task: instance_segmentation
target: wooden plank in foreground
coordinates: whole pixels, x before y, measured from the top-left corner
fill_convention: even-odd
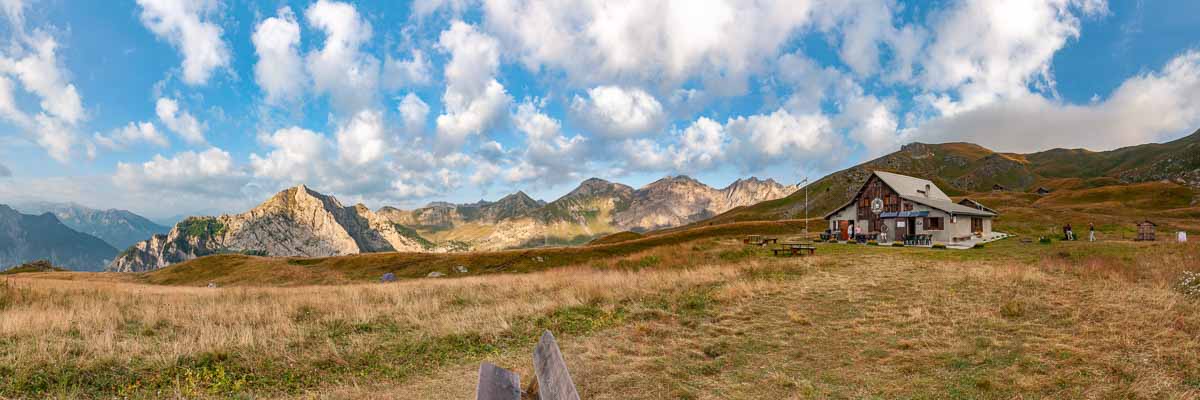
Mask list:
[[[520,400],[521,398],[519,375],[511,371],[506,370],[490,363],[485,362],[481,364],[479,371],[479,376],[476,393],[476,400]]]
[[[568,370],[559,348],[551,331],[545,330],[534,350],[534,367],[538,388],[539,395],[541,400],[579,400],[580,398]]]

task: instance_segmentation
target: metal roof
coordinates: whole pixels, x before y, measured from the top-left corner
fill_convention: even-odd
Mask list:
[[[982,216],[995,216],[995,213],[961,205],[950,201],[946,201],[930,198],[926,198],[922,196],[911,196],[901,195],[901,198],[918,203],[952,214],[959,215]]]
[[[901,196],[919,196],[926,197],[930,199],[952,202],[949,196],[948,196],[929,180],[908,176],[882,171],[874,171],[875,176],[876,175]]]
[[[877,176],[886,184],[899,194],[901,198],[925,205],[951,214],[994,217],[996,213],[965,206],[953,202],[951,198],[929,180],[903,175],[882,171],[872,171],[873,175]],[[823,219],[828,219],[852,204],[862,190],[861,186],[854,197],[846,203],[825,215]]]

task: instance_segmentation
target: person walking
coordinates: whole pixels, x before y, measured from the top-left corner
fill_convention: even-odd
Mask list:
[[[1095,242],[1096,240],[1094,223],[1089,222],[1089,242]]]
[[[1073,230],[1071,224],[1068,223],[1066,226],[1066,232],[1067,240],[1069,241],[1073,241],[1076,239],[1075,238],[1073,234]]]
[[[1063,240],[1066,241],[1066,240],[1070,240],[1069,231],[1069,224],[1064,224],[1062,227]]]

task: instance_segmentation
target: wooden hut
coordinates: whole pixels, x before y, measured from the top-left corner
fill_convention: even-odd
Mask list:
[[[1148,220],[1137,222],[1137,232],[1136,241],[1155,241],[1156,224]]]

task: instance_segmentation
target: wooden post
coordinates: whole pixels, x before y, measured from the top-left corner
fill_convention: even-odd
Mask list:
[[[519,375],[515,373],[496,366],[490,363],[485,362],[480,365],[476,396],[476,400],[520,400],[521,396]]]
[[[534,350],[533,359],[538,391],[541,400],[580,400],[579,395],[572,380],[559,348],[552,333],[547,329],[542,335]]]

